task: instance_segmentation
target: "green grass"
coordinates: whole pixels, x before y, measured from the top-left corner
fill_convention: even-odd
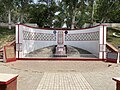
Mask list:
[[[10,31],[9,29],[4,27],[0,27],[0,49],[8,42],[10,42],[14,40],[15,40],[15,29],[13,27]]]
[[[120,38],[116,37],[111,34],[115,33],[113,32],[120,33],[120,30],[119,29],[107,28],[107,42],[111,43],[111,44],[117,48],[119,45],[120,47]]]

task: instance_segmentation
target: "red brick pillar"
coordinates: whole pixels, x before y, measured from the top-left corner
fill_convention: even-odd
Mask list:
[[[18,75],[16,74],[4,74],[0,73],[0,90],[17,90],[17,79]]]
[[[116,85],[116,90],[120,90],[120,82],[117,82]]]
[[[116,80],[116,90],[120,90],[120,78],[112,78],[115,82]]]

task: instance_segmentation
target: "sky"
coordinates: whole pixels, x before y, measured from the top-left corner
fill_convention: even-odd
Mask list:
[[[38,0],[34,0],[34,3],[37,3]],[[56,0],[56,1],[57,1],[58,0]],[[61,1],[62,0],[60,0],[60,1]]]
[[[38,0],[34,0],[34,1],[36,4]]]

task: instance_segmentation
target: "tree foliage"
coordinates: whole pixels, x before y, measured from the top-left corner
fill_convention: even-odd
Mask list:
[[[107,22],[120,22],[120,14],[119,16],[120,8],[120,1],[118,0],[98,0],[97,3],[97,10],[96,15],[98,22],[102,23]]]
[[[34,1],[32,0],[15,0],[16,9],[19,11],[16,11],[20,14],[18,14],[19,16],[18,17],[18,21],[21,23],[27,22],[25,20],[28,16],[29,11],[28,13],[29,5]]]
[[[3,22],[8,22],[8,10],[10,15],[11,13],[11,21],[15,23],[19,21],[21,23],[37,23],[40,27],[47,26],[60,28],[64,26],[66,23],[66,27],[69,28],[73,29],[76,28],[81,28],[86,23],[90,23],[88,24],[92,25],[95,23],[103,23],[108,22],[106,23],[113,22],[119,23],[120,21],[120,14],[119,16],[120,10],[120,0],[38,0],[39,2],[35,4],[33,1],[34,0],[0,0],[0,21]]]
[[[37,23],[40,27],[45,26],[53,26],[53,21],[55,16],[55,12],[56,12],[58,7],[57,7],[55,2],[53,2],[51,6],[47,7],[49,6],[45,4],[41,4],[31,5],[29,9],[30,13],[29,14],[30,22],[35,23]]]

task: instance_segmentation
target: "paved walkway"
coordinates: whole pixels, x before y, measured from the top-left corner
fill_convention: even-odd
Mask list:
[[[54,73],[47,72],[45,73],[44,74],[40,82],[38,88],[37,86],[37,90],[93,90],[91,86],[90,85],[82,75],[81,73],[62,73],[64,72]]]

